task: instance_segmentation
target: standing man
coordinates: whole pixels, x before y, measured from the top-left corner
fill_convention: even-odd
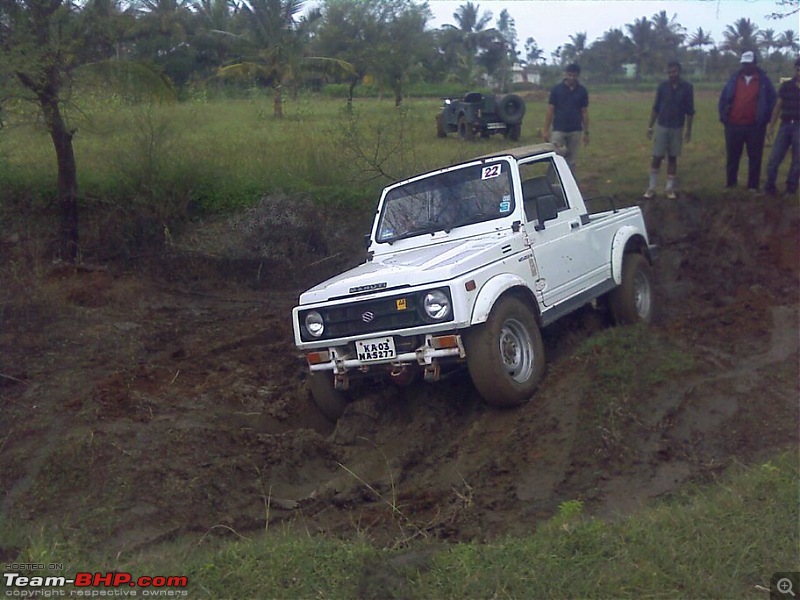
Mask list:
[[[667,67],[668,80],[661,83],[657,90],[647,130],[647,139],[653,139],[653,149],[649,185],[643,197],[649,199],[654,197],[660,166],[664,156],[668,157],[667,175],[665,193],[668,199],[676,199],[675,181],[677,170],[677,157],[681,154],[682,142],[690,142],[694,112],[693,85],[681,79],[681,65],[673,60]],[[656,123],[655,133],[653,127]]]
[[[770,141],[773,137],[775,125],[780,116],[781,122],[777,135],[774,141],[767,167],[765,190],[768,194],[777,195],[776,181],[779,167],[787,152],[791,147],[791,161],[786,180],[786,194],[797,194],[800,177],[800,57],[794,62],[794,77],[781,85],[778,91],[778,98],[767,131],[767,137]]]
[[[726,186],[730,188],[737,186],[739,164],[743,149],[747,146],[748,166],[747,188],[754,192],[759,190],[760,175],[766,131],[776,100],[775,88],[764,71],[757,66],[754,52],[748,51],[741,54],[741,69],[733,74],[723,89],[718,102],[719,117],[725,128],[726,156]]]
[[[551,142],[557,146],[563,147],[565,157],[574,174],[581,142],[585,145],[589,142],[588,92],[585,87],[578,82],[578,77],[580,73],[580,65],[573,63],[566,67],[564,80],[551,89],[543,132],[543,137],[546,142]]]

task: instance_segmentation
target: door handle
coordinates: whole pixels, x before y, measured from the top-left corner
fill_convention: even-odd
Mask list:
[[[578,221],[572,221],[574,222],[570,222],[570,226],[573,230],[578,228],[580,226],[580,222]]]

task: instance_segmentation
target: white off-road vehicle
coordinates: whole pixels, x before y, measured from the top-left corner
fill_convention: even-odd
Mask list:
[[[641,211],[637,206],[590,213],[567,163],[552,144],[543,144],[499,152],[391,184],[383,191],[368,240],[369,258],[365,263],[303,292],[292,314],[296,346],[305,352],[310,371],[309,386],[318,406],[330,419],[337,420],[361,378],[387,377],[401,384],[420,372],[426,381],[438,381],[445,370],[465,363],[478,393],[490,404],[508,406],[529,400],[546,372],[540,329],[587,303],[606,298],[615,321],[622,324],[651,321],[654,305],[650,246]]]

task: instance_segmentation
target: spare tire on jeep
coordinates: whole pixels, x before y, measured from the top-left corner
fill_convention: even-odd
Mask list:
[[[499,99],[496,107],[498,116],[509,125],[521,123],[526,110],[525,104],[521,97],[515,94],[506,94]]]

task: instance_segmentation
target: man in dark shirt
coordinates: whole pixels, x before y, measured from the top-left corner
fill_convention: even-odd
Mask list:
[[[766,73],[756,65],[756,58],[753,50],[742,53],[740,70],[733,74],[722,90],[718,103],[719,117],[725,128],[726,156],[726,186],[732,188],[737,185],[739,164],[745,145],[748,158],[748,173],[747,186],[750,191],[756,192],[759,188],[760,175],[766,131],[776,100],[776,92]]]
[[[765,190],[768,194],[777,195],[776,181],[779,167],[787,152],[791,147],[791,163],[786,179],[786,194],[797,194],[800,177],[800,57],[794,62],[794,77],[781,85],[778,91],[778,97],[767,132],[767,138],[771,140],[773,136],[776,123],[780,117],[781,123],[774,141],[767,167]]]
[[[563,154],[574,174],[580,145],[582,139],[584,145],[589,143],[588,90],[577,81],[580,73],[580,66],[576,64],[569,64],[565,70],[565,77],[563,81],[551,89],[549,97],[543,134],[544,140],[562,148]]]
[[[667,69],[668,80],[661,83],[657,90],[647,131],[647,139],[653,139],[653,149],[649,185],[643,197],[654,198],[660,166],[664,156],[668,157],[667,177],[665,191],[667,199],[676,199],[675,181],[677,172],[677,158],[681,152],[683,141],[690,142],[694,112],[693,85],[681,79],[681,66],[677,61],[669,62]],[[653,127],[656,123],[655,133]]]

